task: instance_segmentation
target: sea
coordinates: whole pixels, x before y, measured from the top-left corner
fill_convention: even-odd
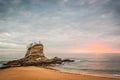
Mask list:
[[[118,54],[114,53],[109,53],[97,54],[87,53],[71,54],[61,54],[63,53],[59,54],[53,54],[49,53],[45,55],[49,58],[52,58],[58,56],[56,57],[60,57],[64,59],[71,59],[76,61],[74,62],[67,62],[60,64],[53,64],[51,68],[56,69],[62,72],[72,73],[76,74],[91,75],[105,77],[120,78],[120,54],[116,53]],[[1,52],[0,57],[0,68],[2,65],[3,64],[11,60],[13,60],[21,58],[25,55],[23,54],[2,54]]]

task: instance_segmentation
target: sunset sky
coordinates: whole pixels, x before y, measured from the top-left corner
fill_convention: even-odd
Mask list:
[[[26,49],[26,45],[27,45],[32,42],[40,41],[44,44],[46,53],[120,53],[120,0],[0,0],[0,53],[5,52],[18,52],[25,51]]]

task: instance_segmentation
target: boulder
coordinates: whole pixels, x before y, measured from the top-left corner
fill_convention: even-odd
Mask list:
[[[53,63],[61,64],[62,63],[62,59],[58,57],[55,57],[52,59]]]
[[[61,61],[65,62],[74,62],[74,60],[68,59],[65,59]]]

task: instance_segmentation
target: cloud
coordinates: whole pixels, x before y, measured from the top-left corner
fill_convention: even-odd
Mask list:
[[[119,0],[114,0],[116,1],[110,0],[61,0],[59,1],[57,0],[9,0],[11,1],[5,0],[0,0],[0,37],[1,49],[11,47],[22,48],[28,44],[32,42],[38,41],[40,40],[45,44],[47,53],[48,51],[56,53],[54,52],[61,51],[62,49],[63,52],[67,50],[74,49],[73,51],[78,50],[82,51],[82,47],[83,47],[87,44],[93,42],[97,42],[97,40],[99,40],[98,42],[104,42],[113,46],[113,48],[120,48],[118,45],[119,43],[120,30],[119,23],[120,20],[118,16],[119,16]]]

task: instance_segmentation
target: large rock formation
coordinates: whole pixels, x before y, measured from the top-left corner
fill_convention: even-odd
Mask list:
[[[41,43],[37,44],[32,45],[34,44],[32,44],[29,46],[25,55],[24,58],[18,60],[10,61],[6,64],[3,65],[7,65],[5,66],[9,67],[24,66],[34,65],[39,66],[37,65],[42,65],[57,64],[61,64],[63,62],[73,62],[73,60],[67,59],[62,60],[61,58],[55,57],[51,59],[47,59],[49,58],[45,57],[45,54],[43,52],[43,47],[44,49],[43,44],[39,44]]]
[[[32,61],[30,60],[35,61],[44,61],[48,60],[45,56],[43,52],[43,45],[41,44],[37,44],[35,45],[31,46],[33,47],[28,48],[27,53],[25,55],[24,59],[28,61]]]

